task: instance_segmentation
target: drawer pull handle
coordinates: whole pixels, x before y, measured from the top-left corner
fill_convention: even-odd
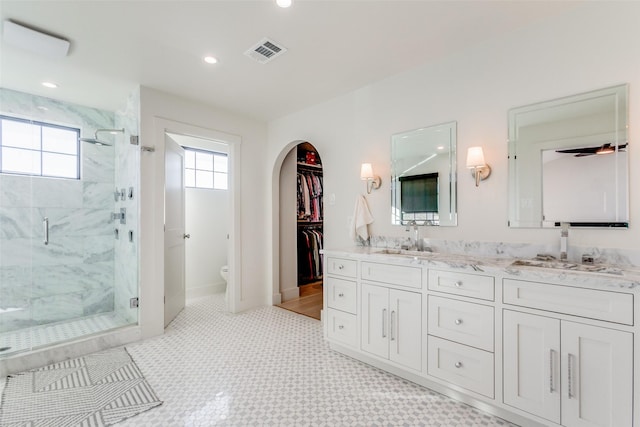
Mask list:
[[[454,323],[457,325],[461,325],[463,323],[462,319],[456,319]]]
[[[344,293],[340,293],[339,292],[338,297],[344,297]]]
[[[337,268],[340,270],[344,269],[344,265],[340,264]]]
[[[458,361],[459,362],[456,362],[454,366],[457,368],[461,368],[462,366],[462,362]]]
[[[455,283],[455,287],[459,288],[460,287],[462,286],[462,282],[460,281],[456,281]]]
[[[344,325],[339,325],[338,328],[339,329],[341,330],[344,329]]]

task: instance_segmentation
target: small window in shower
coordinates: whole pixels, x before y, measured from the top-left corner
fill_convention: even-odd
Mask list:
[[[80,130],[74,128],[5,116],[0,116],[0,173],[74,179],[80,179],[79,142]]]
[[[184,147],[185,151],[185,186],[196,188],[226,190],[228,189],[228,158],[227,154]]]

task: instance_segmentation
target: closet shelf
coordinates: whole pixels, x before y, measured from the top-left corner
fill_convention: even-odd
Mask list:
[[[305,168],[307,168],[314,171],[322,171],[322,165],[320,164],[313,165],[311,164],[299,162],[297,162],[298,167]]]

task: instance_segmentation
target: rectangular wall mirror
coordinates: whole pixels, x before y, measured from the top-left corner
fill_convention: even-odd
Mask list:
[[[450,122],[391,135],[391,144],[392,160],[391,195],[392,203],[391,222],[396,225],[406,225],[415,221],[417,225],[450,226],[457,226],[456,197],[456,122]]]
[[[511,109],[508,114],[509,126],[509,227],[557,227],[562,222],[569,222],[572,226],[593,227],[628,227],[629,214],[628,193],[629,168],[627,152],[628,148],[628,85],[624,84],[599,90]]]

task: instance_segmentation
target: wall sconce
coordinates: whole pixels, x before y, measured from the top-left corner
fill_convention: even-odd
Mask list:
[[[471,174],[475,177],[476,187],[478,187],[480,180],[484,180],[490,176],[491,172],[490,166],[485,163],[483,151],[482,147],[478,146],[468,148],[466,164],[467,168],[471,169]]]
[[[376,189],[380,188],[381,184],[381,178],[373,173],[372,166],[370,163],[362,163],[361,168],[360,177],[362,181],[367,181],[367,194],[370,194],[372,189]]]

